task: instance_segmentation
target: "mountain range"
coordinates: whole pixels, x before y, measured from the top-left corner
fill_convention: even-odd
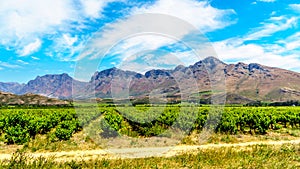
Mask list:
[[[255,63],[247,64],[241,62],[234,64],[227,64],[214,57],[208,57],[189,66],[178,65],[175,69],[156,69],[150,70],[143,74],[132,71],[127,71],[116,68],[112,68],[95,72],[88,82],[82,82],[74,79],[65,73],[61,74],[39,76],[25,84],[13,83],[0,83],[0,91],[22,95],[28,93],[32,93],[54,98],[65,99],[71,99],[112,98],[121,100],[127,98],[144,98],[160,100],[196,100],[203,99],[210,100],[212,95],[222,95],[226,94],[227,103],[245,103],[258,100],[274,102],[275,101],[300,100],[300,73],[295,72],[279,68],[271,67]]]

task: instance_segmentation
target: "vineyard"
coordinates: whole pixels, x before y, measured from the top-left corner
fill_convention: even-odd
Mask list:
[[[235,134],[239,133],[248,134],[246,133],[255,134],[266,134],[268,130],[277,130],[283,128],[300,128],[300,107],[225,107],[224,109],[216,111],[212,110],[208,107],[189,107],[172,106],[164,108],[158,107],[151,107],[146,113],[141,111],[141,109],[147,109],[147,107],[142,107],[133,109],[124,107],[115,109],[115,110],[104,113],[104,120],[106,125],[102,126],[103,131],[107,133],[107,136],[113,136],[110,134],[117,130],[119,133],[131,136],[144,136],[146,137],[159,135],[170,128],[184,131],[188,134],[193,131],[201,132],[205,128],[211,128],[218,132],[230,134]]]
[[[89,125],[98,120],[98,122],[93,124],[100,128],[99,133],[101,137],[116,137],[119,135],[126,135],[132,137],[148,137],[162,135],[169,129],[182,131],[188,134],[194,131],[199,133],[205,128],[211,127],[217,132],[231,134],[235,134],[239,133],[246,134],[265,134],[271,130],[277,130],[283,128],[300,128],[300,107],[226,107],[217,111],[208,107],[204,107],[172,105],[167,107],[141,105],[136,107],[124,106],[117,107],[113,106],[101,106],[94,108],[85,107],[81,108],[49,108],[43,109],[35,108],[29,109],[23,108],[4,108],[0,109],[0,132],[2,141],[8,144],[23,144],[35,138],[37,134],[45,135],[53,142],[70,139],[74,133],[81,131],[84,127]]]
[[[74,110],[69,108],[65,109],[60,109],[1,109],[0,120],[0,133],[4,138],[4,142],[8,144],[22,144],[34,139],[37,134],[47,134],[47,136],[51,141],[66,140],[70,139],[73,133],[81,130],[81,128],[75,112]]]

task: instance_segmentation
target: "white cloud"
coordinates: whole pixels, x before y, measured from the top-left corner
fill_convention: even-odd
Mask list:
[[[85,15],[89,17],[96,18],[100,17],[102,12],[103,12],[103,8],[106,6],[108,2],[113,1],[111,0],[80,0],[81,3],[83,7],[83,11]]]
[[[29,45],[24,46],[24,47],[22,50],[18,50],[18,54],[21,56],[24,56],[32,54],[32,53],[37,51],[41,46],[41,41],[40,39],[36,39],[34,42],[27,44]]]
[[[135,56],[131,58],[130,57],[124,60],[117,66],[121,69],[135,71],[140,73],[144,73],[149,70],[151,69],[155,69],[164,68],[164,69],[173,68],[178,65],[183,64],[184,64],[175,53],[171,53],[167,51],[156,51],[152,53],[149,53],[145,52],[138,56],[140,57]]]
[[[195,51],[191,51],[187,50],[189,51],[183,51],[170,53],[170,55],[172,56],[171,59],[174,61],[171,61],[169,60],[170,58],[165,58],[166,60],[164,61],[169,62],[170,62],[174,64],[175,66],[182,65],[188,66],[195,63],[196,62],[202,59],[205,59],[203,58],[199,58],[199,56],[198,56],[193,52]],[[207,54],[206,56],[208,56]]]
[[[296,48],[300,48],[300,39],[299,41],[300,34],[296,32],[296,34],[290,37],[285,41],[280,41],[269,44],[259,44],[251,43],[245,44],[242,38],[234,38],[212,43],[217,54],[220,59],[226,61],[235,63],[236,61],[248,63],[258,63],[263,64],[269,66],[278,67],[300,71],[299,67],[300,61],[298,58],[300,52],[295,50]]]
[[[286,49],[286,50],[291,51],[298,49],[300,49],[300,32],[296,32],[296,33],[288,37],[284,40],[277,41],[280,43],[285,45]]]
[[[258,0],[259,2],[263,2],[270,3],[277,1],[275,0]]]
[[[300,4],[290,4],[289,7],[296,11],[296,12],[300,12]]]
[[[156,60],[162,64],[152,63],[147,64],[135,60],[140,56],[139,53],[159,50],[163,47],[171,45],[183,39],[185,43],[188,41],[192,48],[200,43],[209,41],[199,32],[199,28],[203,32],[211,32],[215,30],[223,28],[234,23],[228,19],[235,12],[232,10],[221,10],[213,7],[206,2],[200,2],[192,0],[160,0],[148,7],[144,6],[133,9],[131,15],[112,23],[105,25],[100,32],[95,33],[77,58],[77,64],[78,72],[75,77],[78,79],[85,79],[87,75],[93,74],[102,58],[106,55],[114,58],[107,58],[117,63],[117,66],[128,70],[134,70],[140,72],[155,68],[165,68],[166,65],[161,65],[166,62],[169,66],[171,62],[162,57]],[[191,61],[192,57],[186,53],[182,53],[178,58],[188,61],[191,65],[195,60]],[[205,48],[200,52],[209,52]],[[197,44],[193,43],[197,40]]]
[[[65,44],[69,46],[72,46],[78,39],[77,35],[73,37],[70,36],[72,35],[67,34],[63,34],[63,39]]]
[[[205,1],[185,0],[159,0],[151,6],[147,6],[140,8],[135,9],[133,12],[134,14],[141,13],[158,13],[162,14],[169,15],[179,18],[193,25],[199,29],[203,33],[214,31],[214,30],[223,28],[236,22],[236,20],[228,19],[229,15],[230,16],[236,13],[233,9],[229,9],[223,10],[212,7],[209,3]]]
[[[12,68],[20,68],[20,66],[15,64],[7,63],[9,62],[4,62],[0,61],[0,65],[1,67]]]
[[[54,39],[53,38],[54,45],[48,49],[46,54],[49,56],[59,58],[60,60],[67,61],[72,61],[76,60],[76,57],[79,53],[84,47],[85,42],[87,38],[88,37],[82,36],[78,37],[77,35],[73,36],[70,34],[61,34],[63,35],[58,37]]]
[[[135,36],[120,42],[115,46],[113,47],[109,53],[109,55],[117,55],[119,56],[121,60],[125,60],[129,61],[130,60],[134,60],[141,55],[138,55],[149,51],[153,51],[162,46],[167,44],[171,44],[176,42],[175,40],[165,36],[156,34],[140,34],[142,35]]]
[[[5,32],[0,35],[0,44],[10,50],[15,50],[21,56],[27,56],[32,54],[39,49],[45,39],[53,41],[53,45],[46,51],[51,56],[56,56],[63,60],[74,60],[75,55],[84,47],[86,40],[89,36],[83,37],[75,35],[72,31],[84,28],[83,24],[88,21],[101,17],[105,7],[111,2],[116,1],[125,1],[123,0],[80,0],[80,3],[75,4],[73,0],[46,0],[42,1],[36,0],[29,0],[25,3],[21,0],[12,0],[8,1],[0,1],[0,32]],[[160,0],[151,5],[145,6],[134,8],[132,15],[145,12],[152,13],[159,13],[174,16],[188,22],[205,33],[226,27],[231,24],[236,22],[227,18],[235,14],[234,10],[229,9],[223,10],[212,7],[209,3],[205,1],[199,2],[195,0]],[[100,48],[105,48],[113,42],[119,41],[121,36],[127,33],[138,31],[139,27],[136,27],[136,23],[142,24],[146,21],[140,20],[131,20],[130,19],[120,20],[114,24],[110,24],[102,33],[101,38],[106,39],[99,44]],[[124,43],[121,48],[129,47],[133,51],[137,48],[142,49],[146,47],[153,49],[170,43],[170,39],[163,38],[161,39],[158,38],[154,39],[149,36],[144,39],[129,40],[127,44]],[[189,33],[189,30],[178,30],[174,24],[174,31],[180,32],[176,37],[180,38]],[[161,23],[157,19],[156,23],[162,25]],[[31,58],[36,60],[39,58],[33,57]],[[83,53],[89,53],[94,51],[85,52]]]
[[[245,40],[257,40],[261,38],[270,36],[277,32],[283,31],[293,27],[296,26],[298,19],[295,17],[287,18],[289,17],[282,16],[278,16],[280,17],[271,17],[267,22],[261,23],[264,24],[260,27],[256,28],[253,30],[248,34],[245,36]]]
[[[140,59],[138,60],[131,59],[125,60],[116,66],[123,70],[128,70],[143,73],[152,69],[170,69],[174,68],[179,65],[185,65],[187,66],[191,64],[194,64],[195,60],[191,60],[193,61],[191,63],[189,59],[188,61],[187,58],[193,58],[193,55],[191,51],[186,52],[170,53],[165,51],[159,52],[156,51],[156,54],[147,54],[134,59]]]
[[[66,33],[70,33],[75,30],[79,30],[85,28],[84,23],[92,18],[96,18],[100,17],[104,7],[113,0],[83,0],[79,3],[72,0],[42,0],[44,1],[36,0],[29,0],[25,2],[21,0],[11,0],[7,1],[0,1],[0,33],[0,45],[1,45],[10,50],[15,50],[23,56],[31,54],[31,50],[32,46],[26,47],[37,39],[41,41],[45,39],[52,40]],[[69,44],[76,39],[69,39]]]
[[[236,13],[232,10],[223,10],[212,7],[208,2],[201,1],[201,2],[190,0],[160,0],[151,5],[144,6],[133,9],[130,16],[124,19],[111,24],[106,25],[101,31],[93,35],[93,39],[89,43],[81,54],[77,59],[79,60],[86,57],[93,59],[101,57],[114,45],[117,45],[110,51],[110,55],[118,55],[122,59],[130,57],[132,58],[135,53],[145,50],[155,50],[163,46],[175,43],[195,31],[201,30],[203,32],[210,32],[225,27],[236,22],[228,19],[229,15],[230,16]],[[136,15],[138,14],[145,14],[143,15]]]
[[[151,65],[143,63],[133,62],[126,62],[126,64],[117,65],[119,66],[117,67],[123,70],[127,70],[134,71],[140,73],[145,73],[145,72],[150,70],[153,69],[158,69],[162,67],[158,67]]]
[[[174,20],[174,18],[165,15],[153,14],[145,14],[143,15],[135,15],[123,20],[107,25],[103,28],[101,32],[97,32],[89,42],[86,46],[84,50],[78,58],[81,59],[87,57],[94,59],[104,56],[104,55],[109,49],[115,45],[119,46],[113,49],[112,53],[123,51],[126,49],[127,53],[136,49],[141,50],[147,50],[147,49],[154,50],[154,49],[167,44],[173,40],[171,36],[175,37],[179,39],[194,29],[186,24],[181,22],[181,20]],[[146,47],[145,49],[142,47]]]
[[[297,26],[298,18],[294,17],[280,16],[272,16],[265,22],[261,22],[262,26],[253,29],[248,33],[241,37],[235,37],[228,39],[212,43],[218,55],[221,59],[226,61],[233,62],[239,61],[247,63],[258,63],[270,66],[278,67],[300,71],[299,64],[300,66],[300,60],[298,59],[300,52],[299,53],[300,43],[300,34],[299,32],[283,40],[276,41],[270,42],[260,41],[262,38],[271,36],[278,32],[286,30]],[[252,40],[256,40],[256,42],[250,41]]]
[[[23,48],[30,43],[43,35],[48,34],[54,34],[60,29],[68,29],[67,23],[77,19],[74,8],[72,6],[72,1],[68,0],[64,1],[56,0],[46,0],[42,1],[36,0],[29,0],[25,3],[21,0],[12,0],[8,1],[0,1],[0,32],[6,32],[1,34],[0,35],[0,43],[5,46],[13,47],[18,49]]]
[[[19,59],[18,61],[17,59],[17,62],[24,65],[28,65],[29,63]]]
[[[286,49],[282,47],[275,44],[268,45],[248,44],[239,44],[229,43],[226,41],[222,41],[218,42],[212,43],[217,53],[219,58],[225,61],[232,61],[234,62],[239,61],[247,63],[258,63],[270,66],[279,67],[289,69],[297,69],[299,70],[300,61],[297,57],[296,55],[292,54],[286,55],[285,53]]]
[[[30,57],[34,60],[40,60],[38,57],[32,56]]]

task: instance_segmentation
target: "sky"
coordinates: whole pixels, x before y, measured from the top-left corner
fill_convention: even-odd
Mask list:
[[[226,63],[257,63],[300,72],[300,2],[296,0],[198,0],[150,0],[146,1],[134,0],[38,0],[0,0],[0,81],[25,83],[37,76],[48,74],[55,74],[66,73],[80,80],[88,80],[93,72],[113,67],[136,71],[142,73],[150,69],[163,68],[173,68],[177,65],[191,65],[207,56],[213,55]]]

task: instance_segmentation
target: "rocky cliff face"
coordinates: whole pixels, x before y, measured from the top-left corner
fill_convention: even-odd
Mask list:
[[[30,81],[25,85],[23,87],[17,94],[21,94],[32,93],[54,98],[67,99],[72,97],[72,85],[80,87],[80,86],[84,87],[85,83],[75,80],[67,74],[65,72],[64,74],[52,75],[39,76],[35,79]]]

